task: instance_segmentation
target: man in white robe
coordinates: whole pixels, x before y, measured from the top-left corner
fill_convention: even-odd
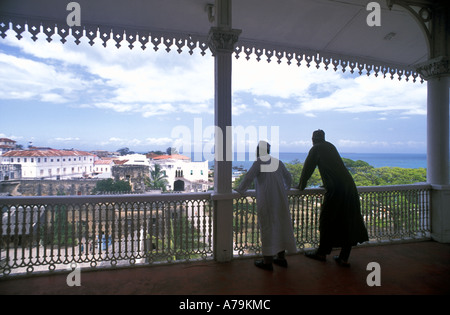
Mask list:
[[[293,231],[292,221],[289,208],[287,193],[291,186],[292,179],[291,175],[282,162],[269,155],[270,151],[270,145],[266,142],[260,140],[257,150],[257,159],[247,173],[236,191],[242,194],[247,190],[253,181],[255,181],[256,196],[258,220],[261,231],[262,252],[264,259],[255,261],[256,266],[266,270],[273,270],[273,263],[287,268],[287,262],[285,258],[285,251],[292,253],[297,252],[296,243]]]

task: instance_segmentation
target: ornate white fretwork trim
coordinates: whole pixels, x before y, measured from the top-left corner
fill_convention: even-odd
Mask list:
[[[427,80],[434,77],[450,77],[450,58],[442,56],[436,58],[426,61],[428,62],[421,63],[417,65],[417,70],[423,78]]]
[[[224,52],[233,53],[240,34],[242,30],[231,29],[233,30],[223,30],[219,28],[213,27],[210,30],[208,37],[208,43],[209,47],[213,54],[215,54],[218,52]]]
[[[5,38],[8,30],[12,30],[16,33],[15,37],[20,40],[25,32],[30,33],[33,40],[38,40],[38,34],[44,34],[48,42],[54,41],[54,35],[59,35],[60,40],[63,44],[72,37],[78,46],[82,38],[87,38],[90,45],[94,45],[99,38],[105,48],[108,41],[112,39],[118,49],[124,45],[132,49],[137,46],[143,49],[151,47],[156,51],[163,47],[168,53],[176,47],[176,51],[180,53],[186,48],[191,56],[197,48],[203,56],[210,50],[211,33],[206,35],[178,33],[158,30],[154,31],[134,29],[127,27],[86,25],[70,27],[65,23],[60,23],[15,17],[0,16],[0,37]],[[416,81],[418,77],[423,82],[422,76],[412,67],[384,63],[359,57],[345,56],[332,53],[315,51],[294,47],[279,46],[268,43],[248,41],[244,39],[237,39],[238,34],[234,34],[232,40],[234,48],[234,54],[237,59],[243,56],[248,60],[254,57],[259,61],[264,58],[269,62],[275,60],[279,63],[284,62],[299,66],[306,64],[307,68],[312,65],[318,68],[323,67],[327,69],[331,68],[336,71],[339,69],[344,72],[363,74],[395,78]]]
[[[300,67],[304,63],[308,68],[312,65],[318,68],[323,67],[327,70],[331,67],[335,72],[339,69],[343,72],[349,70],[352,74],[356,72],[361,75],[365,74],[369,77],[372,73],[377,77],[382,74],[384,78],[388,77],[394,79],[396,75],[400,81],[403,77],[408,82],[411,78],[415,83],[420,74],[411,67],[406,67],[393,64],[384,63],[359,57],[346,56],[333,53],[315,51],[307,49],[302,49],[294,47],[282,47],[265,43],[255,43],[248,41],[240,40],[235,49],[236,58],[243,54],[248,61],[255,54],[257,62],[265,57],[267,62],[274,60],[279,64],[285,60],[288,65],[295,64]],[[423,82],[422,77],[420,81]]]
[[[81,39],[86,38],[91,46],[95,44],[95,39],[100,39],[105,48],[109,40],[113,40],[117,48],[127,45],[131,50],[137,46],[144,50],[150,46],[156,51],[163,47],[168,53],[176,46],[178,54],[182,52],[184,48],[188,48],[191,55],[197,47],[204,56],[208,48],[206,36],[185,34],[163,31],[152,31],[113,26],[104,26],[86,25],[69,27],[67,24],[44,21],[36,21],[20,18],[7,18],[0,15],[0,37],[5,38],[7,30],[12,30],[16,33],[15,37],[20,40],[23,36],[22,34],[26,31],[31,34],[31,39],[35,41],[38,40],[37,34],[45,34],[48,42],[54,41],[53,35],[59,35],[60,41],[64,44],[72,37],[77,45],[81,43]]]

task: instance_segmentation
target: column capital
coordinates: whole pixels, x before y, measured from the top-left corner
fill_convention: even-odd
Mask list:
[[[439,56],[441,57],[434,58],[422,63],[416,64],[416,70],[422,77],[425,80],[436,77],[450,77],[450,58],[446,56]]]
[[[241,34],[241,30],[237,29],[226,29],[215,27],[211,27],[208,36],[208,45],[214,56],[218,52],[232,53],[237,42],[240,34]]]

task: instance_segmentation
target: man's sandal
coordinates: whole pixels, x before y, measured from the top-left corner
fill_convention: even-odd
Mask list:
[[[338,257],[340,256],[335,256],[333,257],[337,264],[344,267],[350,267],[350,263],[349,263],[345,261],[340,258]]]
[[[309,258],[314,259],[320,261],[326,261],[326,257],[325,255],[321,255],[316,252],[318,251],[311,251],[309,252],[305,252],[305,256]]]

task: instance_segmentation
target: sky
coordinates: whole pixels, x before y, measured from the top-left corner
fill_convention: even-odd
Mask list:
[[[190,150],[181,145],[189,140],[194,148],[208,151],[213,142],[211,130],[214,123],[214,60],[209,51],[203,57],[197,48],[191,56],[186,48],[179,54],[176,47],[168,53],[162,45],[157,52],[149,45],[144,51],[137,45],[131,51],[125,42],[118,50],[111,41],[105,49],[98,40],[92,47],[84,37],[77,46],[70,35],[63,45],[56,34],[49,44],[42,33],[35,43],[25,31],[21,40],[16,39],[14,31],[9,30],[6,37],[0,40],[0,136],[12,139],[26,148],[30,142],[35,146],[50,147],[57,149],[100,150],[114,151],[126,147],[135,152],[146,152],[174,146],[181,152]],[[239,138],[240,133],[235,134],[235,147],[245,142],[239,148],[253,152],[258,139],[277,143],[279,152],[307,152],[311,147],[311,135],[315,129],[324,129],[327,140],[335,144],[340,152],[355,153],[426,153],[426,83],[371,76],[328,69],[287,64],[285,60],[279,65],[274,59],[269,63],[263,58],[258,62],[253,55],[250,61],[242,56],[233,59],[233,82],[232,121],[237,130],[248,132],[248,138]]]

